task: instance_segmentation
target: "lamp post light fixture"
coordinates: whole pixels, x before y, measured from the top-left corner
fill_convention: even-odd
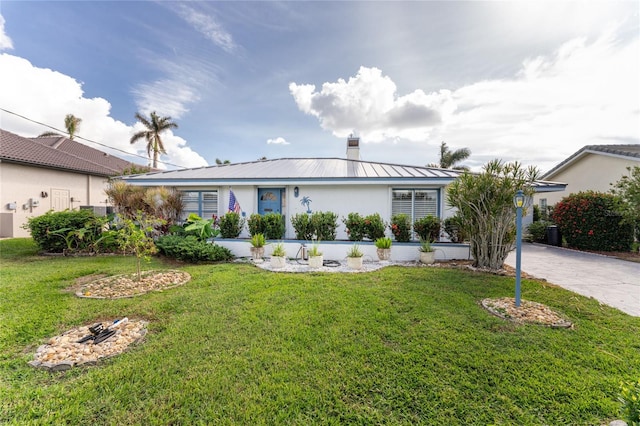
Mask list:
[[[522,210],[525,203],[525,196],[522,190],[518,190],[513,198],[513,202],[516,209],[516,276],[515,299],[515,306],[520,308],[521,300],[521,262],[522,240]]]

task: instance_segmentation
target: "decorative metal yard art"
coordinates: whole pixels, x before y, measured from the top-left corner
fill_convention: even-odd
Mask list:
[[[310,204],[312,201],[308,196],[304,196],[300,201],[301,205],[306,206],[307,210],[306,212],[307,214],[311,214],[312,212],[310,208]]]

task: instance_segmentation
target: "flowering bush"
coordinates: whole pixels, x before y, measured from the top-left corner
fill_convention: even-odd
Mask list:
[[[589,250],[620,251],[629,251],[633,236],[631,225],[623,223],[622,218],[618,211],[619,200],[613,195],[591,191],[568,195],[555,205],[552,215],[552,219],[560,228],[561,233],[570,247]]]
[[[416,220],[413,225],[414,229],[420,240],[427,240],[431,242],[439,240],[441,225],[440,219],[432,215],[428,215],[424,217]]]
[[[410,241],[411,237],[411,221],[409,216],[400,212],[399,214],[393,215],[391,219],[391,224],[390,228],[397,242],[406,242]]]
[[[380,238],[384,237],[386,225],[379,214],[375,213],[364,218],[364,225],[365,237],[373,241],[375,241]]]
[[[342,219],[342,220],[346,227],[346,232],[350,241],[362,241],[366,233],[364,218],[358,213],[349,213],[347,217]]]

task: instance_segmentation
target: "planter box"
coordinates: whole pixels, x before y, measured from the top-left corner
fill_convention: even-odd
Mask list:
[[[309,256],[308,262],[308,266],[311,268],[319,268],[323,266],[323,262],[324,260],[323,256]]]
[[[435,252],[419,252],[419,258],[421,263],[426,264],[433,264],[435,261]]]
[[[282,256],[271,256],[270,261],[271,266],[274,268],[283,268],[286,264],[286,257]]]
[[[352,269],[357,270],[359,270],[363,268],[363,257],[347,257],[347,266]]]
[[[379,248],[375,251],[377,251],[377,255],[379,260],[382,261],[386,261],[390,260],[391,250],[392,249],[381,249]]]

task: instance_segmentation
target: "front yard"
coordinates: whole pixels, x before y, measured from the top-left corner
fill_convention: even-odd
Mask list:
[[[517,325],[491,315],[480,306],[481,299],[513,296],[514,279],[468,271],[439,268],[392,267],[364,274],[288,274],[267,272],[247,264],[169,265],[156,258],[145,269],[181,269],[193,277],[186,285],[123,300],[82,299],[69,290],[80,276],[134,272],[134,259],[117,256],[93,257],[39,257],[31,240],[0,240],[0,423],[15,424],[396,424],[599,425],[620,417],[617,399],[619,383],[640,378],[640,320],[594,301],[539,281],[523,280],[522,299],[544,303],[575,324],[573,329],[555,329],[534,325]],[[28,365],[37,347],[56,335],[74,327],[124,317],[149,321],[146,339],[120,356],[54,374]]]

